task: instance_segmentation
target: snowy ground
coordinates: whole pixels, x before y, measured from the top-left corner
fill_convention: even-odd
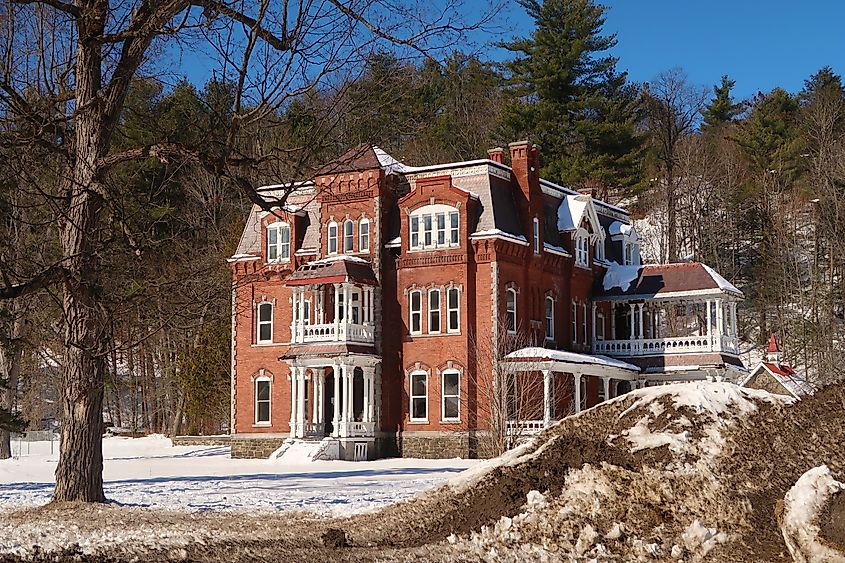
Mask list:
[[[477,461],[456,459],[444,460],[388,459],[369,462],[314,462],[297,465],[285,465],[276,461],[231,459],[228,447],[173,447],[169,439],[158,435],[138,439],[114,437],[104,439],[104,469],[105,493],[108,499],[129,506],[196,511],[265,511],[304,510],[331,515],[345,515],[374,509],[409,497],[422,490],[429,488],[474,465]],[[0,510],[44,504],[50,500],[58,454],[50,454],[50,442],[33,442],[22,446],[22,455],[16,459],[0,461]]]

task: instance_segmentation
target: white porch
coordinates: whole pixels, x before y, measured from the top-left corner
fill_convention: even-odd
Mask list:
[[[359,356],[350,355],[334,358],[314,358],[287,360],[290,366],[291,400],[290,436],[297,438],[322,438],[328,436],[339,438],[374,437],[378,424],[380,408],[380,375],[377,369],[379,359],[371,356]]]
[[[601,333],[596,333],[597,319],[597,306],[593,304],[593,353],[617,357],[647,356],[694,353],[717,353],[738,356],[737,299],[723,294],[717,297],[710,296],[690,297],[682,299],[613,300],[610,330],[611,339],[605,339]]]
[[[542,375],[542,392],[543,402],[541,419],[525,419],[517,413],[505,423],[508,436],[515,437],[535,434],[550,426],[552,422],[573,413],[572,412],[556,413],[555,380],[562,377],[571,378],[573,410],[576,415],[585,407],[585,391],[582,384],[585,377],[595,377],[601,381],[602,400],[607,400],[617,395],[618,384],[625,382],[627,389],[639,388],[645,384],[638,367],[612,358],[534,347],[517,350],[507,355],[502,362],[504,373],[512,374],[525,373],[538,373]]]
[[[329,342],[351,342],[369,344],[374,343],[374,310],[375,288],[367,285],[361,285],[351,282],[292,286],[292,303],[291,344],[299,344]]]

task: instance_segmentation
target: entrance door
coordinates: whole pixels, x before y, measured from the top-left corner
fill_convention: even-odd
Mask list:
[[[331,436],[334,430],[333,423],[335,398],[334,393],[334,372],[325,375],[324,398],[324,405],[323,420],[325,421],[324,430],[325,436]]]

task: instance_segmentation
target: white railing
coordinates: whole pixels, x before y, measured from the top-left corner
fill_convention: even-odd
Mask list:
[[[371,422],[347,422],[349,423],[341,423],[341,435],[348,437],[369,437],[374,436],[375,430],[375,423]],[[343,426],[345,424],[345,430]]]
[[[593,353],[613,356],[641,356],[704,352],[722,352],[738,354],[738,340],[729,336],[695,336],[649,339],[609,340],[593,341]]]
[[[506,422],[506,436],[526,436],[539,434],[546,427],[543,420],[510,420]]]
[[[318,423],[304,422],[304,437],[323,437],[325,434],[325,423]]]
[[[303,325],[295,324],[291,325],[292,343],[332,342],[351,342],[374,343],[374,328],[372,324],[359,324],[338,322],[337,324],[333,323]]]

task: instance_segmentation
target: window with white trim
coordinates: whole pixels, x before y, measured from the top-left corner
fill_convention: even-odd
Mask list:
[[[533,220],[533,236],[534,250],[534,254],[540,254],[540,247],[539,224],[539,220],[535,217]]]
[[[605,258],[604,240],[600,237],[596,239],[594,246],[594,258],[597,260],[604,260]]]
[[[587,310],[587,304],[583,302],[582,307],[582,327],[583,343],[585,346],[588,342],[588,333]]]
[[[346,220],[344,223],[344,253],[349,253],[353,252],[354,248],[354,223],[350,220]]]
[[[580,228],[575,235],[575,265],[583,267],[589,267],[589,236],[586,230]]]
[[[515,333],[517,328],[517,294],[516,290],[512,288],[508,288],[506,291],[506,313],[507,331],[510,333]]]
[[[638,244],[634,242],[627,242],[627,240],[624,244],[624,265],[639,265],[640,262],[639,257]]]
[[[453,207],[442,204],[431,204],[418,209],[410,216],[409,228],[410,234],[410,250],[423,250],[454,247],[459,246],[459,212]]]
[[[546,339],[551,340],[555,339],[554,301],[553,297],[547,296],[545,299],[545,308],[546,330]]]
[[[456,422],[460,420],[460,373],[456,370],[449,369],[442,373],[441,386],[442,403],[441,408],[441,420],[445,422]]]
[[[338,250],[338,225],[334,222],[330,222],[328,225],[328,254],[337,254]]]
[[[255,400],[254,411],[254,421],[256,425],[266,424],[270,424],[271,420],[271,381],[269,377],[264,376],[255,379],[254,384],[254,396]]]
[[[460,331],[460,289],[453,287],[447,290],[447,330],[451,333],[456,333]]]
[[[596,318],[596,340],[605,340],[605,318],[603,313],[597,313]]]
[[[410,404],[410,420],[413,422],[426,422],[428,419],[428,396],[427,373],[423,371],[415,371],[410,374],[409,390]]]
[[[311,300],[303,300],[303,315],[302,324],[306,325],[310,325],[311,309]],[[297,313],[298,316],[298,310]]]
[[[359,223],[359,252],[364,252],[369,251],[370,223],[368,219],[362,218]]]
[[[574,301],[572,301],[571,308],[571,327],[572,341],[573,345],[577,344],[578,327],[577,314],[577,303]]]
[[[410,315],[410,332],[413,334],[420,334],[422,331],[421,321],[422,323],[422,292],[419,290],[414,290],[409,293]]]
[[[430,289],[428,295],[428,312],[429,316],[428,323],[428,333],[433,334],[437,334],[441,332],[441,295],[439,289]]]
[[[268,302],[263,302],[258,305],[257,332],[257,343],[270,343],[273,339],[273,304]]]
[[[267,233],[267,262],[275,262],[288,261],[290,258],[290,224],[283,222],[276,222],[267,226],[266,235]]]

